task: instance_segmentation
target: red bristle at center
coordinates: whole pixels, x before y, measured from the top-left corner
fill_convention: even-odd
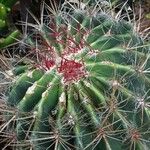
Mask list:
[[[77,62],[74,60],[70,60],[63,58],[61,61],[60,67],[59,67],[58,71],[59,73],[63,73],[64,81],[67,82],[79,80],[81,78],[85,76],[85,70],[82,63]]]

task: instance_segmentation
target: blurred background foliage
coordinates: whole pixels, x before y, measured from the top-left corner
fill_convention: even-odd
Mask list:
[[[12,44],[13,43],[15,38],[18,38],[20,33],[23,33],[24,29],[23,30],[24,26],[22,26],[21,22],[24,23],[22,22],[34,23],[35,21],[33,18],[32,14],[38,18],[39,19],[40,18],[40,14],[41,4],[44,0],[0,0],[0,48],[6,47]],[[122,15],[129,13],[130,18],[133,19],[133,16],[136,22],[137,20],[137,27],[139,32],[144,35],[148,37],[149,37],[150,27],[150,0],[66,0],[45,0],[45,3],[51,8],[56,9],[65,2],[70,2],[75,4],[76,5],[79,3],[91,5],[100,5],[105,3],[107,5],[116,13],[121,12]],[[27,29],[30,30],[30,28]]]

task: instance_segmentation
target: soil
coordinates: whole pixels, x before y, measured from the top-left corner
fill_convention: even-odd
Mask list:
[[[146,37],[149,41],[150,39],[150,0],[144,0],[141,2],[137,2],[133,5],[135,6],[133,7],[136,19],[136,23],[138,26],[138,31],[144,36],[148,36]]]

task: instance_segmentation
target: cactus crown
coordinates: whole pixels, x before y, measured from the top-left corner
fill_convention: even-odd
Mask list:
[[[32,147],[36,150],[47,149],[79,149],[77,150],[106,149],[118,150],[127,149],[148,149],[150,143],[147,139],[149,135],[150,112],[149,108],[150,82],[149,69],[150,61],[149,49],[144,44],[142,40],[133,30],[130,24],[122,20],[116,20],[104,13],[89,14],[87,10],[83,11],[75,10],[70,13],[63,12],[41,22],[37,21],[33,34],[28,36],[27,42],[31,49],[31,53],[35,54],[36,60],[35,62],[26,66],[20,66],[13,71],[18,77],[11,90],[8,100],[8,104],[17,108],[16,121],[14,128],[16,132],[19,143],[24,143],[26,148]]]

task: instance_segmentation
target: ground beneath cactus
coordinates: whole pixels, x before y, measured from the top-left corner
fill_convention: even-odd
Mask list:
[[[148,40],[150,40],[150,0],[144,0],[141,2],[136,1],[138,2],[136,2],[133,8],[134,10],[136,21],[137,26],[138,30],[142,35],[143,33],[143,36],[146,36],[147,41]]]
[[[7,58],[1,54],[0,57],[0,98],[1,98],[5,97],[6,89],[8,89],[11,79],[7,73],[8,70],[11,69],[12,66],[11,66],[13,59],[11,58]]]
[[[2,55],[0,55],[0,132],[4,125],[4,120],[2,112],[4,111],[1,111],[5,109],[6,100],[5,97],[6,89],[8,88],[9,84],[8,84],[10,81],[10,79],[5,77],[5,70],[9,69],[8,68],[6,64],[5,66],[5,62],[2,58]],[[1,132],[0,134],[0,149],[8,150],[12,150],[11,148],[7,147],[6,147],[10,141],[10,140],[2,136],[4,135]]]

